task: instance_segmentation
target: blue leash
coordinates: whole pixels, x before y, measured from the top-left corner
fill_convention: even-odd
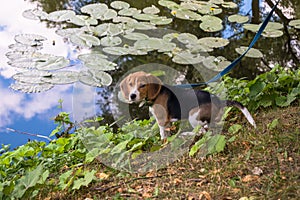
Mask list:
[[[245,55],[253,46],[259,38],[267,25],[270,19],[280,0],[277,1],[277,2],[272,9],[260,27],[258,31],[255,35],[249,46],[245,52],[240,56],[233,61],[233,62],[211,79],[210,80],[206,82],[198,83],[186,84],[176,85],[176,87],[185,88],[194,88],[202,85],[206,85],[208,84],[216,81],[229,72],[232,68],[236,66],[237,64]]]

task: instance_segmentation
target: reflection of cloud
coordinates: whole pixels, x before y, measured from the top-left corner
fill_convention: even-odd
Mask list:
[[[95,115],[95,88],[79,83],[78,83],[74,85],[73,96],[73,103],[72,101],[73,106],[72,111],[73,109],[73,117],[75,121],[79,122],[90,117],[94,117]]]
[[[12,92],[10,89],[4,88],[0,83],[0,94],[1,98],[0,103],[0,128],[8,125],[12,123],[16,113],[20,117],[27,119],[32,118],[42,113],[44,117],[49,119],[49,115],[44,113],[49,113],[52,118],[54,113],[51,113],[51,109],[58,106],[58,100],[61,99],[63,100],[63,111],[70,111],[72,104],[72,91],[69,89],[73,86],[67,85],[57,87],[53,90],[44,93],[34,94],[30,94],[30,96],[26,94],[16,93]]]
[[[8,45],[15,43],[14,38],[15,35],[25,33],[42,35],[49,39],[44,43],[43,52],[58,55],[66,56],[68,53],[68,47],[64,44],[63,39],[59,36],[54,33],[56,29],[52,29],[46,28],[46,24],[40,22],[36,20],[32,20],[22,17],[23,11],[37,7],[37,5],[27,1],[19,0],[10,0],[9,3],[4,4],[0,7],[0,11],[1,15],[0,20],[0,27],[0,65],[1,77],[9,78],[15,73],[15,69],[12,68],[7,65],[8,60],[5,55],[9,50]],[[55,40],[56,46],[51,45],[53,40]]]

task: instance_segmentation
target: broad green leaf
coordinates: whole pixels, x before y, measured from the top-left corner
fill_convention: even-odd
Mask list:
[[[14,90],[20,91],[26,93],[35,93],[44,92],[53,88],[54,86],[54,85],[49,83],[35,84],[15,82],[11,86],[10,84],[10,88],[12,88]]]
[[[91,15],[93,18],[97,19],[102,18],[104,14],[108,11],[108,6],[106,4],[100,3],[96,3],[94,4],[89,4],[84,6],[80,9],[82,13],[86,13]]]
[[[47,18],[49,21],[60,22],[67,21],[69,20],[76,15],[74,11],[70,10],[58,10],[60,11],[56,11],[49,13]]]
[[[149,37],[149,36],[143,33],[134,32],[130,32],[132,33],[125,34],[123,37],[127,39],[133,40],[137,40],[148,39]]]
[[[114,37],[110,36],[106,36],[106,37],[101,38],[101,41],[100,42],[102,46],[109,47],[107,46],[111,47],[116,46],[121,44],[122,42],[121,38],[116,36]]]
[[[87,186],[92,182],[95,177],[96,170],[91,170],[93,171],[88,172],[90,171],[85,171],[84,174],[84,178],[80,178],[74,181],[72,189],[77,189],[77,190],[81,188],[83,186]]]
[[[195,20],[197,21],[201,20],[201,15],[198,14],[198,13],[185,9],[173,9],[171,13],[171,14],[177,18],[183,19],[186,20],[193,20],[191,21]]]
[[[107,59],[107,56],[103,54],[97,53],[90,53],[86,54],[82,54],[78,56],[78,60],[79,59],[85,63],[93,62],[99,59]]]
[[[174,1],[166,0],[159,0],[158,3],[159,5],[169,8],[169,9],[178,8],[180,7],[179,4],[175,3]]]
[[[250,91],[250,97],[255,97],[261,93],[264,89],[266,85],[264,82],[257,80],[256,82],[249,87]]]
[[[45,77],[49,77],[52,76],[52,73],[45,71],[34,70],[30,70],[22,73],[18,73],[13,76],[13,79],[17,80],[17,81],[26,83],[37,84],[44,83],[42,79]]]
[[[87,62],[84,62],[84,66],[85,66],[91,70],[106,71],[115,70],[115,67],[118,65],[115,63],[102,58],[100,58],[96,60],[91,60]]]
[[[56,72],[52,72],[52,75],[48,77],[44,77],[43,76],[42,81],[53,84],[70,84],[75,82],[79,80],[79,73],[75,71],[54,71]]]
[[[240,23],[245,23],[249,21],[249,18],[250,17],[237,14],[233,14],[235,15],[230,15],[228,18],[229,22],[235,23],[233,22]]]
[[[177,36],[177,40],[184,44],[192,44],[197,42],[198,40],[197,36],[194,35],[189,33],[182,33]]]
[[[268,124],[268,129],[271,130],[275,129],[278,125],[279,124],[279,120],[278,119],[274,119],[271,123]]]
[[[127,140],[123,141],[116,145],[111,151],[112,154],[118,154],[126,150],[126,147],[129,141],[130,140]]]
[[[130,7],[130,4],[126,3],[128,2],[120,1],[113,1],[110,5],[111,7],[118,10],[127,9]]]
[[[56,70],[64,68],[70,65],[69,60],[62,56],[50,56],[47,58],[48,59],[41,62],[35,62],[36,68],[39,70]]]
[[[88,34],[83,33],[79,34],[71,35],[70,39],[72,43],[73,43],[80,46],[85,47],[99,46],[100,44],[100,40],[96,37]]]
[[[43,41],[47,40],[47,38],[43,36],[34,34],[19,34],[14,37],[15,41],[22,44],[33,46],[42,45],[41,41]]]
[[[158,14],[160,11],[156,6],[152,5],[151,7],[147,7],[143,9],[143,12],[147,14]]]
[[[194,54],[187,50],[185,50],[175,55],[172,59],[173,62],[180,64],[194,64],[201,63],[204,59],[205,57],[200,54]]]
[[[200,38],[197,42],[206,46],[213,48],[218,48],[223,47],[229,44],[229,40],[227,39],[222,38],[218,37],[202,37],[204,38]]]
[[[70,19],[68,22],[72,23],[79,26],[83,26],[88,25],[86,26],[93,25],[97,25],[98,23],[97,19],[95,19],[95,18],[83,15],[77,15],[71,18]]]
[[[233,9],[238,7],[238,5],[236,3],[232,2],[223,2],[221,5],[223,6],[221,7]]]
[[[222,56],[214,57],[215,56],[210,56],[208,57],[203,60],[203,64],[206,68],[217,71],[221,71],[222,70],[230,64],[231,62],[227,60],[227,59]]]
[[[126,8],[128,9],[123,9],[118,12],[118,15],[127,16],[131,16],[141,13],[141,10],[139,10],[135,8]]]
[[[270,38],[280,37],[284,34],[283,31],[279,30],[269,30],[271,31],[266,30],[261,34],[265,37],[272,37]]]
[[[29,10],[25,10],[22,14],[22,16],[28,19],[35,20],[43,20],[47,19],[48,15],[49,14],[39,9],[27,9]]]
[[[172,21],[172,18],[169,18],[161,17],[160,18],[152,19],[150,21],[151,24],[160,25],[166,25],[172,23],[173,19]]]
[[[234,134],[238,133],[238,131],[242,129],[242,126],[239,124],[235,124],[231,126],[230,126],[228,130],[229,133]]]
[[[245,56],[247,57],[256,58],[262,58],[263,56],[262,52],[257,49],[253,48],[251,48],[247,53]],[[245,46],[240,46],[239,48],[235,48],[235,51],[241,55],[249,48]]]
[[[300,19],[294,19],[296,20],[292,20],[289,22],[289,26],[292,26],[297,29],[300,29]]]
[[[84,84],[92,86],[97,87],[109,86],[112,82],[112,77],[107,73],[102,71],[98,71],[90,70],[88,71],[84,71],[80,73],[79,78],[80,82],[84,83]]]

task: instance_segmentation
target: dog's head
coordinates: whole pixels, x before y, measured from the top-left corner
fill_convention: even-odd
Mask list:
[[[148,73],[141,71],[130,74],[121,81],[120,86],[121,91],[124,98],[129,102],[139,102],[143,100],[151,100],[155,99],[157,95],[158,95],[161,88],[162,83],[160,79]]]

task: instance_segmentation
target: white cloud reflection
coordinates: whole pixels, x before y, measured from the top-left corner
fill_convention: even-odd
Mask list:
[[[58,106],[58,99],[64,99],[63,107],[64,111],[70,112],[72,109],[72,85],[68,85],[58,86],[47,92],[38,94],[25,94],[11,90],[8,87],[12,75],[16,73],[16,70],[7,64],[8,60],[5,55],[9,50],[8,45],[15,43],[14,36],[18,34],[28,33],[42,35],[49,39],[44,44],[44,48],[42,52],[66,57],[69,56],[73,57],[73,53],[68,45],[66,45],[61,37],[55,34],[55,29],[50,29],[46,27],[46,24],[39,21],[31,20],[27,19],[22,16],[23,11],[29,9],[36,8],[37,4],[22,0],[10,0],[9,3],[3,4],[0,8],[0,132],[4,130],[4,128],[10,125],[17,128],[17,124],[13,124],[16,116],[25,120],[29,120],[34,117],[37,117],[45,120],[49,119],[49,113],[53,114],[52,110]],[[52,45],[52,40],[55,40],[56,45]]]

